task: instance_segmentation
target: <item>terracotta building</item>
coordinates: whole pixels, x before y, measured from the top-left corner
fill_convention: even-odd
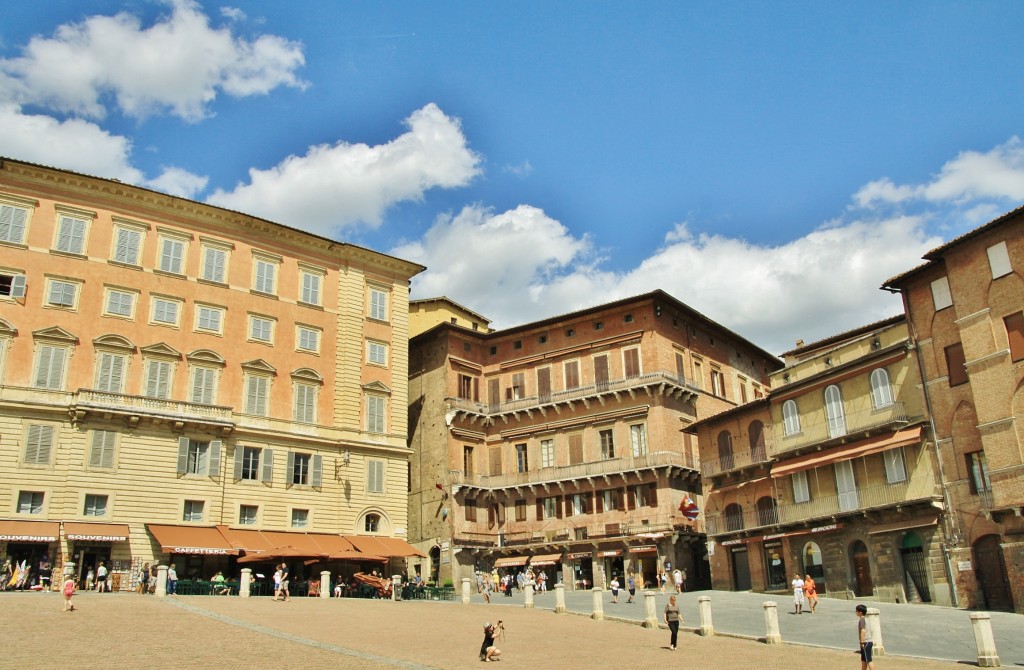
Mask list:
[[[570,589],[607,585],[613,576],[634,573],[653,585],[659,568],[686,568],[690,586],[710,585],[702,523],[687,519],[679,508],[687,497],[701,505],[697,453],[692,438],[681,430],[693,421],[765,395],[769,372],[779,366],[779,360],[662,291],[655,292],[495,332],[443,318],[410,341],[410,445],[412,452],[409,540],[430,557],[418,566],[425,578],[458,581],[480,571],[518,572],[526,567],[545,574],[548,584],[563,583]]]
[[[234,570],[234,556],[285,543],[302,550],[353,548],[325,536],[404,538],[407,525],[407,396],[408,282],[422,266],[247,215],[103,179],[11,160],[0,161],[0,460],[0,555],[19,563],[48,560],[55,569],[73,561],[79,574],[102,559],[124,588],[145,561],[177,562],[180,576]]]
[[[923,369],[923,382],[941,455],[941,467],[951,501],[951,550],[961,605],[980,608],[1024,611],[1024,379],[1024,208],[1018,208],[924,255],[927,263],[885,282],[884,288],[901,293]]]
[[[943,496],[935,470],[934,443],[930,436],[917,359],[903,315],[790,350],[783,356],[787,366],[772,373],[770,396],[694,424],[700,448],[713,582],[714,588],[787,592],[796,574],[813,576],[819,593],[832,597],[952,603],[949,556],[945,553],[946,527],[942,522]]]

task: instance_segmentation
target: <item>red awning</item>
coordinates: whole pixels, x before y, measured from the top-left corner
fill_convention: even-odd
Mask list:
[[[883,524],[874,525],[869,528],[868,534],[874,534],[898,531],[910,529],[937,525],[939,518],[935,515],[931,515],[926,517]]]
[[[368,536],[346,536],[347,540],[358,550],[364,553],[392,558],[401,558],[413,556],[426,557],[424,553],[414,547],[404,540],[399,538]]]
[[[494,565],[495,568],[513,567],[523,566],[527,563],[528,557],[522,556],[512,556],[508,557],[502,557],[495,560]]]
[[[66,538],[71,541],[125,542],[129,540],[129,526],[125,524],[113,524],[70,522],[64,522],[64,530]]]
[[[216,527],[181,526],[167,525],[147,524],[147,528],[160,545],[162,552],[173,554],[220,555],[236,555],[240,552],[233,547]]]
[[[922,429],[919,425],[887,435],[877,436],[861,440],[823,451],[811,453],[805,455],[780,462],[772,468],[771,477],[778,477],[836,462],[861,457],[920,442]]]
[[[45,543],[56,542],[59,538],[59,522],[37,521],[7,520],[0,520],[0,541],[15,542],[41,542]]]
[[[531,558],[530,563],[531,566],[543,566],[554,565],[561,561],[561,552],[558,553],[537,555]]]

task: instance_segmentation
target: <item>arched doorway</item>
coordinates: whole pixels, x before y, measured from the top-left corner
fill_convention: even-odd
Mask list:
[[[908,532],[901,542],[900,552],[904,573],[903,577],[908,601],[913,602],[931,602],[926,563],[923,544],[919,536],[913,532]]]
[[[759,526],[776,525],[778,521],[776,502],[771,496],[763,496],[756,501],[757,520]]]
[[[766,460],[766,445],[764,431],[764,424],[759,420],[754,420],[749,424],[748,433],[750,445],[751,459],[752,463],[759,463]]]
[[[429,550],[430,566],[430,576],[429,581],[434,584],[438,584],[440,560],[440,547],[434,546]]]
[[[822,553],[820,547],[814,542],[807,542],[804,546],[802,552],[803,569],[805,575],[810,575],[814,580],[817,593],[826,593],[825,573],[824,570]]]
[[[734,462],[732,444],[732,435],[726,430],[719,433],[717,440],[719,456],[720,471],[730,470],[734,467]]]
[[[979,538],[972,547],[975,574],[984,600],[984,608],[991,610],[1013,611],[1013,604],[1007,579],[1005,565],[998,535],[990,534]]]
[[[870,568],[868,552],[867,548],[863,541],[857,540],[850,545],[850,562],[854,578],[855,596],[860,597],[867,597],[873,595],[873,585]]]
[[[724,513],[726,529],[728,532],[743,530],[745,526],[742,506],[737,503],[731,503],[725,507]]]

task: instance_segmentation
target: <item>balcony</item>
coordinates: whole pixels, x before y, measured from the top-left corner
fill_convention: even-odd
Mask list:
[[[457,530],[453,539],[457,545],[483,548],[498,547],[544,547],[554,544],[566,545],[583,541],[629,540],[634,539],[654,540],[673,533],[684,523],[682,517],[659,515],[657,517],[626,522],[574,524],[574,517],[552,520],[545,528],[538,530],[508,530],[528,526],[531,522],[509,522],[488,533]],[[685,523],[697,533],[704,531],[698,524]]]
[[[228,407],[113,393],[84,389],[80,389],[73,397],[70,409],[74,416],[81,418],[91,412],[125,416],[131,424],[138,423],[142,418],[175,424],[195,424],[217,427],[228,433],[235,426],[232,417],[232,409]]]
[[[904,503],[941,500],[941,494],[931,473],[914,476],[904,482],[893,484],[882,484],[860,488],[854,492],[818,497],[802,503],[784,503],[772,509],[746,511],[741,514],[718,513],[707,515],[706,522],[708,535],[713,536],[747,530],[781,526],[820,519],[829,518],[900,505]]]
[[[702,459],[700,464],[702,477],[710,477],[732,471],[740,470],[769,462],[772,458],[768,455],[773,453],[772,442],[769,438],[764,445],[746,451],[734,452],[728,455],[713,459]]]
[[[814,415],[800,414],[800,431],[789,435],[784,434],[783,425],[776,426],[773,438],[774,450],[769,452],[774,456],[812,446],[830,446],[841,443],[852,438],[858,438],[883,430],[889,430],[910,423],[902,402],[896,402],[881,408],[872,408],[870,397],[865,397],[856,402],[846,403],[846,413],[841,420],[831,422],[826,419],[824,408]]]
[[[449,480],[452,485],[488,489],[497,489],[550,484],[575,480],[581,480],[608,475],[633,473],[660,468],[675,468],[692,471],[696,475],[696,464],[692,455],[688,453],[658,451],[643,456],[616,458],[570,465],[543,468],[521,472],[516,472],[494,475],[466,475],[461,471],[449,471]]]
[[[525,413],[530,417],[535,410],[545,416],[549,409],[555,411],[557,406],[581,402],[588,407],[593,400],[602,403],[607,396],[619,397],[624,394],[634,397],[639,393],[659,393],[676,397],[687,397],[694,398],[703,390],[694,380],[684,379],[677,374],[666,371],[658,371],[638,376],[606,381],[547,394],[515,399],[495,404],[486,404],[463,398],[446,398],[449,408],[472,418],[484,418],[489,421],[504,415]]]

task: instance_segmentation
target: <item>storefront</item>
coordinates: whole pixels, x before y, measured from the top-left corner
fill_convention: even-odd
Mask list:
[[[636,575],[638,587],[643,588],[657,588],[658,550],[655,545],[645,545],[628,548],[631,563],[630,571]]]
[[[594,586],[593,565],[593,558],[591,552],[587,551],[585,552],[575,552],[567,554],[566,558],[570,564],[572,572],[573,590],[588,590]]]
[[[763,554],[765,570],[765,590],[769,591],[786,590],[788,585],[786,565],[783,553],[782,540],[771,540],[763,543]]]
[[[599,550],[597,554],[603,569],[603,577],[605,582],[601,587],[608,588],[612,578],[618,576],[621,584],[625,572],[624,567],[623,552],[620,548],[615,550]]]
[[[556,553],[552,554],[546,554],[534,555],[530,560],[529,564],[535,575],[538,585],[541,583],[539,575],[544,574],[544,586],[545,590],[549,590],[553,588],[555,584],[562,583],[561,560],[561,553]]]
[[[0,524],[0,551],[4,559],[3,564],[9,571],[0,576],[0,588],[7,590],[12,589],[29,589],[33,587],[42,588],[40,574],[44,572],[48,578],[54,562],[58,559],[59,522],[3,520]]]
[[[137,582],[140,565],[134,565],[130,554],[129,535],[129,527],[125,524],[108,524],[77,522],[63,522],[64,533],[67,543],[69,560],[75,563],[75,577],[81,589],[87,587],[86,579],[90,569],[95,573],[101,561],[108,572],[107,583],[109,591],[132,590]]]
[[[178,526],[147,524],[147,528],[161,548],[161,552],[169,555],[165,563],[174,565],[179,579],[204,578],[211,576],[218,570],[228,572],[228,558],[240,554],[239,550],[233,547],[216,527]]]

